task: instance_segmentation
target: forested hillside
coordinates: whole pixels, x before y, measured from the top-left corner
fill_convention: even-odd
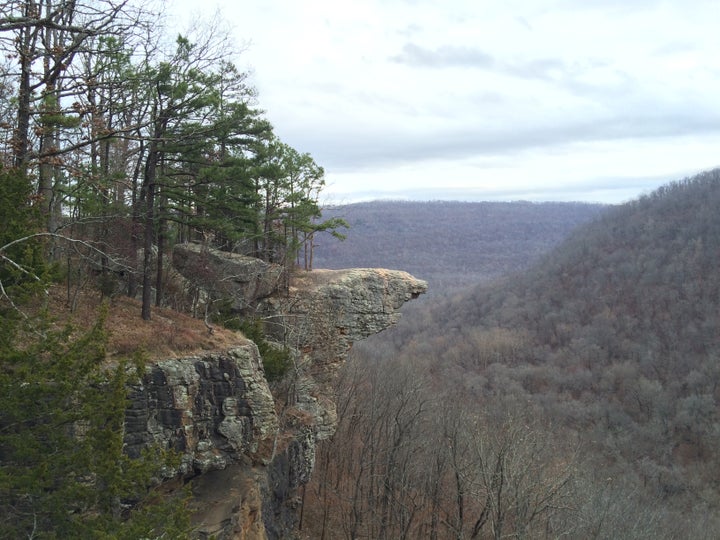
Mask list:
[[[289,455],[315,471],[300,500],[274,482],[265,483],[290,514],[298,510],[300,536],[329,539],[468,538],[720,538],[720,198],[720,170],[677,182],[629,204],[613,207],[576,203],[366,203],[319,210],[325,170],[310,157],[278,139],[246,74],[235,65],[229,35],[200,23],[186,34],[164,33],[168,21],[151,6],[132,0],[19,1],[0,3],[0,475],[0,538],[191,538],[187,500],[161,491],[157,479],[177,465],[178,454],[156,446],[132,460],[123,449],[128,386],[142,380],[149,358],[140,349],[166,339],[179,348],[216,347],[222,333],[209,324],[226,309],[228,297],[199,285],[224,281],[203,262],[186,281],[174,280],[168,260],[175,244],[193,241],[205,257],[210,248],[249,255],[279,266],[276,289],[288,293],[294,273],[321,267],[385,267],[402,269],[430,282],[432,302],[420,300],[398,328],[355,348],[355,356],[338,375],[334,397],[308,385],[305,348],[290,362],[286,342],[276,347],[257,331],[267,361],[275,350],[284,359],[275,390],[289,407],[276,412],[304,438],[301,446],[290,445],[279,431],[271,450],[274,463],[290,478]],[[337,403],[338,431],[313,454],[318,429],[296,405],[301,401],[326,419],[324,437],[335,426],[331,403]],[[184,310],[204,319],[204,325],[172,322],[163,310]],[[122,328],[143,324],[144,338],[122,336]],[[106,306],[95,310],[78,304],[89,297]],[[243,439],[247,425],[238,421],[231,430]],[[66,309],[80,324],[60,324]],[[308,476],[287,479],[298,488]],[[317,368],[330,378],[330,363]],[[219,402],[207,407],[226,414]],[[330,239],[347,233],[344,244]]]
[[[166,448],[148,448],[141,458],[131,460],[124,452],[123,442],[127,385],[144,377],[144,347],[167,339],[155,330],[152,340],[128,342],[122,356],[107,366],[108,333],[103,322],[119,318],[91,312],[80,302],[124,295],[141,301],[133,316],[153,329],[152,318],[166,308],[204,314],[206,323],[219,313],[220,295],[198,293],[196,278],[217,284],[220,279],[201,268],[184,283],[171,270],[170,258],[175,244],[186,242],[252,256],[283,267],[277,286],[285,289],[299,259],[312,259],[312,235],[343,224],[321,219],[318,200],[325,183],[323,169],[312,157],[280,141],[266,117],[248,75],[234,64],[239,52],[221,25],[198,20],[184,33],[162,11],[178,8],[174,3],[150,3],[137,0],[23,0],[0,3],[0,314],[0,538],[185,538],[190,534],[185,499],[155,494],[158,480],[177,457]],[[62,302],[70,311],[86,313],[79,327],[60,328],[55,319],[68,317],[52,307]],[[192,341],[173,323],[170,340]]]
[[[309,511],[329,530],[360,530],[363,537],[496,538],[502,536],[540,538],[717,538],[720,533],[720,464],[716,450],[720,440],[720,272],[720,171],[716,170],[662,188],[629,204],[613,208],[579,229],[531,269],[492,286],[479,286],[414,311],[399,328],[356,348],[355,355],[339,383],[338,396],[344,396],[340,430],[323,452],[318,474],[309,492]]]
[[[459,286],[473,284],[522,269],[564,239],[571,230],[601,214],[608,206],[594,204],[576,203],[482,202],[446,202],[376,201],[323,208],[324,218],[342,218],[351,226],[342,232],[347,236],[345,242],[329,241],[318,234],[314,265],[319,268],[382,267],[402,269],[430,282],[430,294]]]

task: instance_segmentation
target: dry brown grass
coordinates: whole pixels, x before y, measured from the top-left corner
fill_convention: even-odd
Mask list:
[[[141,304],[137,300],[122,296],[119,296],[107,302],[109,307],[106,327],[109,333],[108,356],[112,358],[131,355],[138,351],[144,352],[149,360],[153,360],[188,355],[201,351],[225,349],[246,342],[241,333],[231,331],[215,325],[212,335],[207,329],[204,322],[173,310],[153,307],[151,321],[144,321],[141,317]],[[80,293],[75,304],[75,309],[71,310],[64,289],[60,287],[50,289],[50,311],[61,324],[67,322],[80,329],[89,327],[96,322],[101,311],[102,302],[98,292]]]

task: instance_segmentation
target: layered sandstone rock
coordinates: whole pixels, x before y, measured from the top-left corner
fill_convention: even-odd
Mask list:
[[[179,451],[183,457],[177,470],[168,472],[192,481],[194,497],[193,506],[198,538],[237,539],[287,538],[296,519],[297,489],[309,480],[313,468],[317,441],[331,436],[338,421],[329,389],[332,377],[347,355],[353,343],[397,323],[401,305],[427,291],[427,284],[404,272],[380,269],[318,270],[294,276],[289,289],[270,286],[279,282],[276,267],[189,245],[180,248],[179,269],[189,277],[201,267],[206,275],[224,275],[225,285],[194,283],[199,287],[207,286],[205,294],[233,294],[238,307],[251,308],[265,323],[266,332],[276,341],[292,350],[295,364],[272,396],[256,345],[240,338],[238,346],[227,351],[160,361],[149,366],[142,383],[132,388],[126,423],[126,448],[129,455],[136,455],[147,445],[156,444]]]
[[[314,416],[317,440],[326,439],[334,433],[337,420],[335,409],[328,386],[337,370],[346,359],[353,343],[383,330],[397,323],[401,315],[399,309],[406,302],[427,291],[427,283],[401,271],[381,269],[347,269],[343,270],[316,270],[295,276],[288,294],[268,298],[260,303],[258,310],[266,318],[266,330],[279,341],[290,344],[300,354],[298,363],[301,368],[297,371],[295,384],[296,398],[295,407]]]
[[[264,375],[260,356],[254,343],[246,340],[245,344],[221,353],[210,353],[200,356],[164,360],[150,365],[141,383],[132,387],[130,393],[130,403],[126,415],[126,451],[131,456],[138,455],[143,447],[154,444],[181,452],[182,460],[179,469],[171,472],[188,475],[222,469],[235,462],[248,458],[255,462],[267,462],[271,457],[271,448],[278,429],[274,400]]]
[[[173,267],[186,279],[189,286],[201,292],[201,296],[230,301],[230,308],[237,312],[243,312],[253,307],[258,300],[269,296],[277,291],[283,277],[283,266],[267,263],[259,259],[232,253],[224,252],[193,243],[185,243],[175,245],[173,252]]]

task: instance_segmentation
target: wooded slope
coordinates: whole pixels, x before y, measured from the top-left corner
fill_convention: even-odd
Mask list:
[[[363,493],[377,493],[358,502],[351,492],[341,492],[338,500],[352,501],[344,509],[338,502],[327,519],[328,526],[363,527],[375,533],[392,526],[442,538],[457,535],[525,534],[530,537],[661,538],[716,538],[720,533],[720,458],[715,450],[720,443],[720,215],[720,171],[715,170],[666,186],[629,204],[610,209],[576,230],[527,271],[415,307],[399,327],[357,347],[340,386],[341,396],[360,386],[360,396],[372,396],[372,407],[362,399],[349,397],[334,446],[355,438],[355,461],[330,464],[319,473],[339,486],[366,470],[379,470],[392,458],[392,467],[384,472],[389,481],[375,491],[371,480],[355,482]],[[519,509],[550,496],[554,502],[531,516]],[[374,433],[373,415],[388,410],[393,420]],[[391,501],[415,513],[382,514]],[[358,426],[368,421],[367,440],[357,441]],[[514,483],[515,495],[501,494],[496,486]],[[447,256],[441,249],[429,249],[437,259]],[[330,446],[327,456],[338,455],[340,448]],[[434,484],[427,486],[428,471],[433,471]],[[503,466],[488,468],[488,459]],[[401,466],[403,478],[392,475]]]
[[[317,239],[319,245],[315,252],[315,268],[385,267],[405,270],[430,282],[430,293],[464,285],[474,284],[522,269],[564,239],[573,228],[598,216],[609,207],[603,205],[580,203],[480,202],[458,202],[436,201],[427,202],[373,201],[323,209],[323,218],[343,217],[350,225],[345,242],[338,242],[329,237]]]

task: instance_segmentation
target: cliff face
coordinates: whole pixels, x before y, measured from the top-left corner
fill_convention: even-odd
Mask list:
[[[268,321],[266,328],[278,341],[290,344],[298,353],[298,364],[300,368],[296,374],[294,407],[315,417],[316,439],[326,439],[334,433],[336,425],[335,403],[328,399],[328,384],[347,356],[353,343],[394,325],[400,318],[399,308],[406,302],[427,291],[427,284],[405,272],[382,269],[350,269],[345,270],[315,270],[298,276],[294,281],[288,296],[271,297],[261,302],[258,309]]]
[[[159,443],[182,453],[183,459],[176,473],[187,475],[198,474],[225,467],[246,457],[258,462],[266,462],[270,459],[269,449],[278,429],[278,421],[273,398],[265,378],[259,353],[254,343],[248,341],[228,351],[193,357],[163,360],[149,367],[142,383],[132,388],[130,394],[130,406],[126,414],[126,451],[132,457],[138,455],[142,448],[150,444]]]
[[[126,424],[126,448],[129,455],[137,455],[143,447],[153,443],[177,450],[183,456],[177,471],[168,471],[168,477],[182,477],[192,481],[194,516],[199,538],[238,539],[289,538],[297,514],[297,488],[309,480],[314,464],[316,442],[333,434],[336,424],[335,406],[328,391],[333,375],[346,357],[353,342],[379,332],[397,322],[401,304],[427,291],[427,284],[404,272],[379,269],[318,270],[295,277],[289,291],[270,293],[252,281],[267,283],[267,276],[250,263],[251,276],[237,274],[239,265],[232,266],[238,286],[237,305],[248,306],[248,291],[262,291],[262,300],[254,296],[254,312],[263,318],[269,336],[293,350],[293,369],[270,390],[255,343],[241,339],[233,349],[191,357],[163,360],[149,367],[142,383],[132,389]],[[222,257],[215,253],[221,266],[228,268]],[[204,265],[205,276],[216,271]],[[208,256],[201,263],[212,265]],[[197,272],[197,257],[192,270]]]
[[[379,269],[348,269],[344,270],[319,270],[303,273],[294,279],[288,297],[278,296],[269,298],[260,304],[260,311],[273,316],[269,329],[279,338],[289,339],[296,347],[310,353],[317,363],[329,364],[344,359],[352,343],[381,331],[396,323],[400,317],[398,310],[406,302],[427,291],[427,284],[402,271]]]

